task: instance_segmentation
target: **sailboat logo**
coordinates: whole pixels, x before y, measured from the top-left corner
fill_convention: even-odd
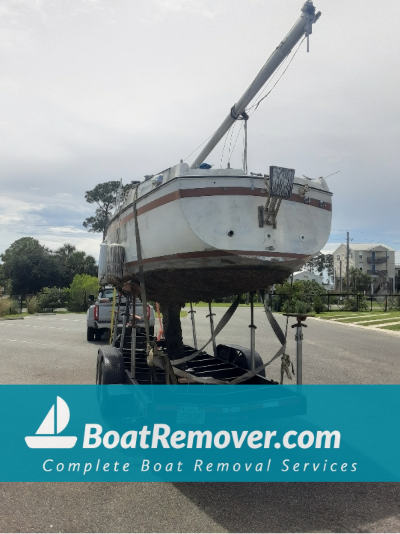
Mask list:
[[[70,411],[68,405],[62,398],[57,396],[56,404],[53,405],[38,429],[35,436],[28,436],[24,438],[29,448],[49,449],[50,448],[74,448],[78,437],[73,436],[58,436],[66,427],[70,418]]]

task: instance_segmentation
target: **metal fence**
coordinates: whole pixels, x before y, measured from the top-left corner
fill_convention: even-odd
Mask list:
[[[313,294],[302,294],[298,299],[288,294],[269,293],[268,298],[269,306],[275,311],[304,312],[309,312],[319,307],[319,311],[331,312],[332,311],[352,311],[356,312],[365,311],[379,311],[383,312],[394,311],[400,311],[400,294],[391,294],[378,296],[359,294],[328,293],[319,295]]]

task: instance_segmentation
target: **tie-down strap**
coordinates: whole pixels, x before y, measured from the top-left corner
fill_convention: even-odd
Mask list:
[[[251,378],[258,374],[265,368],[269,365],[284,352],[285,346],[281,346],[281,347],[273,357],[266,363],[260,366],[254,370],[251,370],[236,378],[230,381],[215,379],[211,377],[200,378],[192,374],[173,367],[174,372],[176,376],[187,379],[191,381],[200,383],[205,384],[212,384],[233,385],[238,384]]]
[[[270,324],[274,332],[281,344],[281,346],[274,356],[267,362],[253,370],[249,370],[242,375],[232,380],[221,380],[210,377],[198,377],[175,366],[192,360],[201,353],[204,349],[221,331],[229,321],[238,307],[240,300],[240,294],[221,319],[209,341],[199,350],[187,357],[176,360],[170,360],[175,376],[188,379],[188,381],[205,384],[235,385],[250,379],[258,374],[280,356],[285,353],[286,345],[286,338],[280,326],[273,315],[270,309],[266,307],[264,309]]]
[[[200,354],[215,338],[219,334],[229,321],[238,307],[240,301],[241,295],[238,295],[234,302],[233,302],[224,315],[221,319],[214,331],[213,335],[211,337],[204,346],[194,353],[186,357],[174,360],[171,360],[171,364],[175,366],[192,360]]]

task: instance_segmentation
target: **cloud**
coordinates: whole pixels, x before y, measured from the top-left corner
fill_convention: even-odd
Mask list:
[[[222,1],[190,0],[153,0],[156,5],[164,11],[199,14],[207,18],[214,18],[221,9]]]

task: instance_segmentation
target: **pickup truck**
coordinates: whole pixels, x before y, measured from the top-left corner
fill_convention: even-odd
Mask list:
[[[100,291],[97,300],[89,308],[87,312],[87,341],[100,340],[105,332],[109,332],[111,328],[111,319],[113,295],[113,288],[107,287]],[[136,321],[136,325],[139,330],[144,330],[143,306],[140,300],[136,299],[135,309]],[[154,335],[155,315],[153,306],[147,304],[147,316],[149,320],[149,332],[152,337]],[[121,299],[121,310],[118,318],[119,322],[122,322],[127,300],[123,297]],[[94,296],[89,296],[89,302],[94,302]]]

